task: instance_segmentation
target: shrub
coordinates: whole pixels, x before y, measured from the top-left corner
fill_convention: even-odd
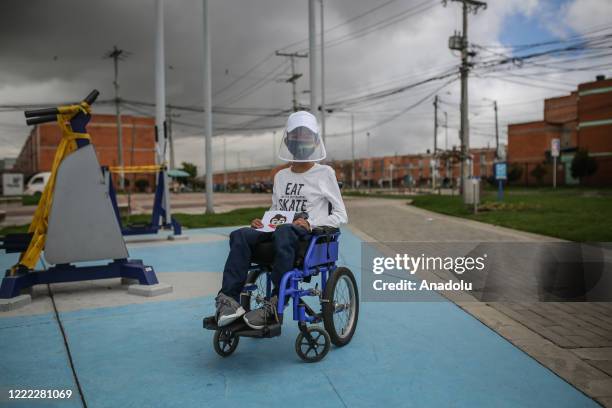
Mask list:
[[[597,161],[592,157],[589,154],[588,150],[583,149],[579,149],[575,154],[571,164],[571,171],[572,177],[580,179],[587,177],[593,174],[597,171],[598,167]]]
[[[150,185],[149,180],[145,179],[138,179],[135,181],[135,185],[138,191],[141,192],[141,193],[146,191]]]

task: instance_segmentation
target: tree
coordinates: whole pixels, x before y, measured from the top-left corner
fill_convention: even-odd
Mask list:
[[[146,179],[138,179],[135,181],[135,185],[138,191],[141,192],[141,193],[146,191],[150,184],[148,180]]]
[[[522,166],[516,163],[511,163],[508,169],[507,178],[509,183],[511,183],[517,181],[521,178],[523,171]]]
[[[186,185],[189,184],[193,186],[197,175],[197,167],[195,164],[188,162],[182,162],[181,164],[182,168],[179,170],[181,170],[189,174],[189,176],[181,179],[181,182]]]
[[[544,176],[547,172],[545,168],[541,164],[537,164],[536,166],[530,173],[537,181],[538,184],[541,184]]]
[[[587,177],[593,174],[597,171],[598,167],[597,161],[592,157],[589,154],[588,150],[584,149],[579,149],[575,154],[572,161],[571,166],[571,173],[573,178],[577,178],[581,180],[585,177]]]

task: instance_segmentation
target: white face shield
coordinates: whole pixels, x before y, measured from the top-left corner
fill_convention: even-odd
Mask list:
[[[288,117],[287,125],[279,151],[278,157],[282,160],[292,162],[313,162],[325,159],[326,155],[326,151],[322,140],[318,132],[318,127],[316,119],[313,115],[305,111],[300,111],[292,114]]]

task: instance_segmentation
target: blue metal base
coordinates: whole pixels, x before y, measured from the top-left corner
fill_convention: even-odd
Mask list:
[[[115,278],[123,278],[138,279],[140,285],[154,285],[159,283],[152,267],[143,265],[142,260],[135,260],[119,259],[105,265],[87,266],[77,266],[69,264],[63,264],[54,266],[44,271],[33,271],[13,276],[7,276],[3,278],[0,288],[0,298],[6,299],[18,296],[22,290],[40,284],[69,282],[104,279]]]
[[[127,236],[136,235],[157,234],[161,230],[168,230],[172,229],[174,235],[182,235],[182,228],[181,224],[172,217],[171,222],[172,223],[160,225],[145,224],[147,225],[132,225],[122,226],[121,231],[122,231],[122,235]]]
[[[174,235],[182,235],[182,225],[173,217],[168,218],[165,210],[162,205],[164,192],[164,186],[165,180],[164,176],[167,169],[165,168],[158,173],[157,186],[155,192],[153,208],[150,222],[143,225],[123,225],[117,201],[116,193],[112,181],[112,177],[108,176],[109,195],[123,236],[137,235],[156,234],[161,230],[167,230],[172,229]],[[103,166],[102,170],[106,175],[109,169]]]

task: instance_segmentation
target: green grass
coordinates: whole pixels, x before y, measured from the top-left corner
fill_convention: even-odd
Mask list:
[[[200,228],[211,227],[234,226],[250,224],[251,220],[255,218],[261,218],[264,212],[268,210],[268,207],[255,207],[249,208],[238,209],[225,213],[208,215],[206,214],[174,214],[174,216],[181,224],[184,228]],[[28,225],[13,226],[0,229],[0,236],[13,233],[27,232]],[[151,215],[143,214],[141,215],[135,215],[130,217],[129,222],[134,224],[141,223],[141,224],[150,222]]]
[[[349,192],[343,192],[342,194],[343,196],[358,197],[386,198],[389,199],[411,199],[413,196],[402,194],[393,194],[378,192],[372,192],[370,193],[358,191],[351,191]]]
[[[41,194],[37,194],[35,195],[24,195],[21,197],[22,201],[22,205],[26,206],[31,205],[38,205],[39,200],[41,196]]]
[[[230,226],[247,225],[255,218],[261,218],[265,212],[270,207],[255,207],[253,208],[245,208],[233,210],[229,212],[209,215],[205,214],[185,214],[177,213],[173,214],[174,218],[178,220],[184,228],[198,228],[215,227]],[[142,214],[140,215],[134,215],[129,218],[129,223],[137,224],[150,222],[151,214]]]
[[[578,242],[612,242],[612,189],[591,190],[572,188],[556,190],[540,188],[531,189],[522,188],[507,189],[501,208],[495,208],[496,192],[484,191],[482,206],[494,208],[490,211],[481,211],[477,214],[473,214],[472,209],[465,206],[459,196],[426,195],[413,197],[413,205],[425,209],[441,213],[470,219],[497,225]]]

